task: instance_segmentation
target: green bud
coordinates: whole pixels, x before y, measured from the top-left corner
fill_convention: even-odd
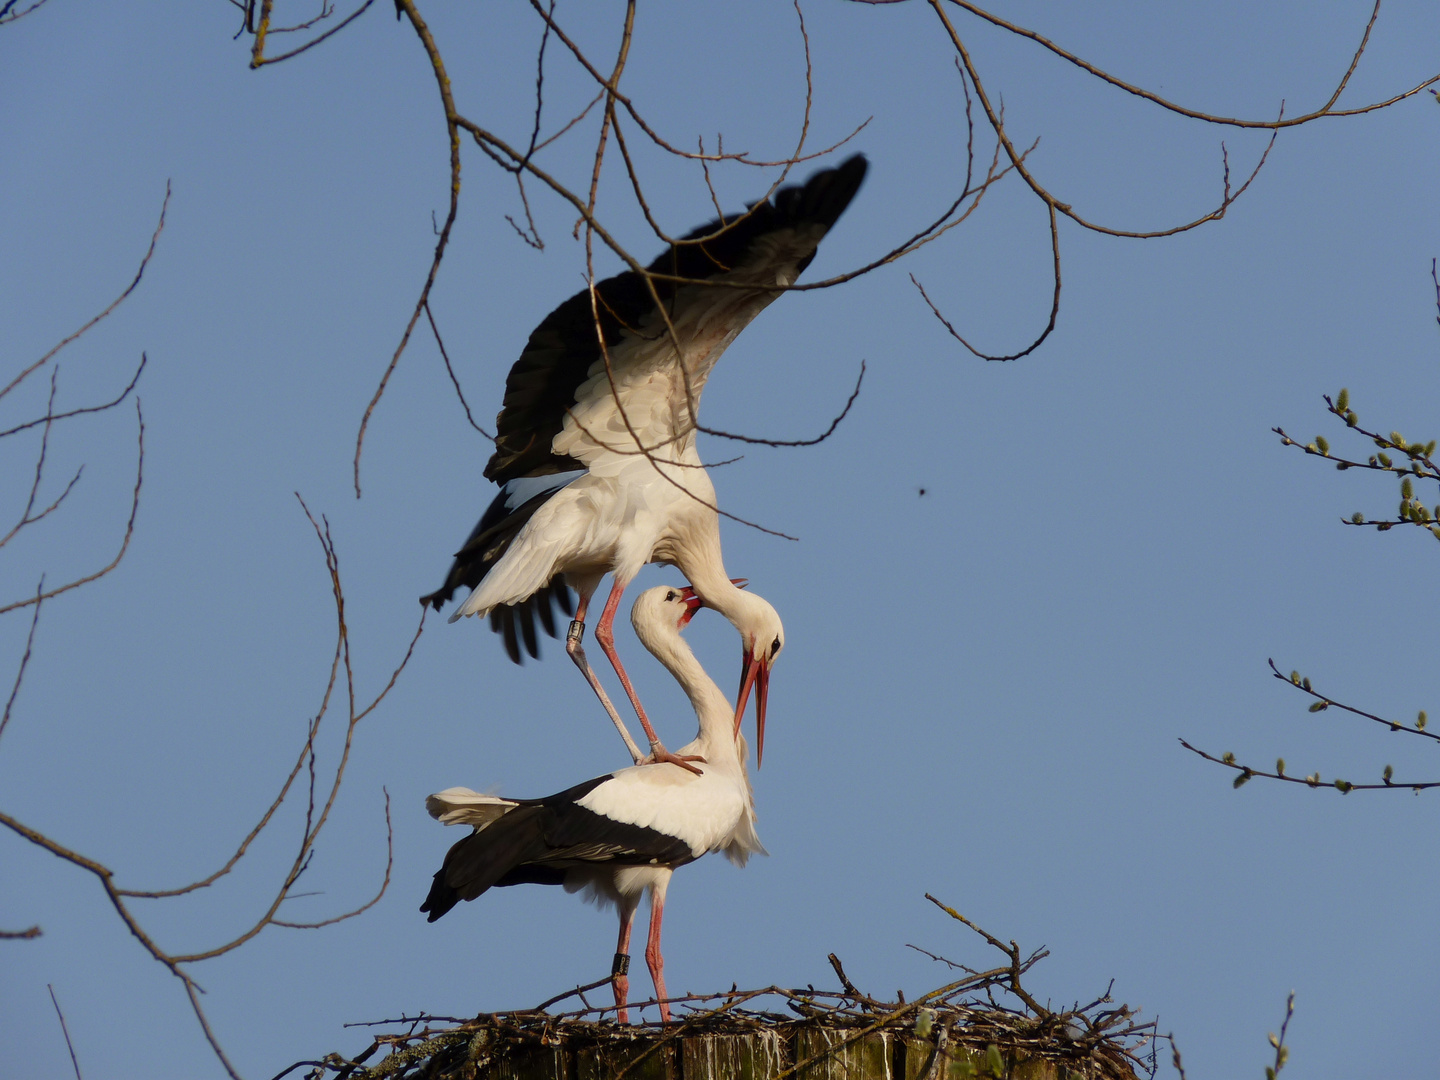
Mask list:
[[[1440,539],[1440,527],[1432,526],[1430,529],[1431,533],[1436,536],[1437,539]]]
[[[1358,424],[1358,415],[1352,410],[1346,412],[1345,419],[1348,426],[1353,428]]]
[[[1303,688],[1307,691],[1311,690],[1311,683],[1308,677],[1304,677],[1301,684]]]
[[[1005,1069],[1004,1060],[997,1046],[992,1043],[986,1047],[986,1068],[996,1077],[1001,1077]]]
[[[1223,762],[1228,765],[1233,765],[1235,761],[1235,757],[1233,753],[1228,751],[1223,754],[1222,759]]]
[[[1352,523],[1359,525],[1365,521],[1363,513],[1356,511],[1351,518]]]
[[[1409,477],[1402,479],[1401,490],[1402,498],[1408,500],[1413,498],[1414,492],[1413,484]]]
[[[1420,710],[1417,717],[1416,724],[1417,729],[1424,730],[1427,722],[1427,715],[1425,710]]]
[[[1389,531],[1394,526],[1390,523],[1379,523],[1376,527],[1377,532]]]
[[[1278,1049],[1280,1045],[1278,1037],[1274,1032],[1268,1034],[1268,1040],[1271,1046]]]
[[[1317,701],[1310,705],[1308,711],[1313,713],[1327,709],[1329,704],[1328,701]]]
[[[1335,788],[1343,794],[1348,794],[1353,788],[1353,784],[1341,779],[1336,779],[1334,783]]]
[[[1336,469],[1339,471],[1344,471],[1348,470],[1352,466],[1347,462],[1342,462],[1344,461],[1336,463]]]
[[[1320,774],[1317,772],[1306,777],[1305,782],[1313,788],[1318,786],[1320,781]]]
[[[1315,444],[1319,449],[1321,453],[1329,455],[1329,445],[1327,440],[1325,440],[1323,436],[1317,436],[1315,440]]]
[[[1281,758],[1277,758],[1276,769],[1277,774],[1283,776],[1285,772],[1285,761],[1282,756]]]
[[[1423,452],[1425,457],[1430,457],[1434,455],[1437,444],[1437,440],[1432,440],[1425,445]]]
[[[1388,468],[1392,466],[1392,461],[1385,453],[1381,453],[1376,456],[1380,464],[1385,467]]]
[[[1291,682],[1296,685],[1300,685],[1300,676],[1298,671],[1292,670],[1289,677]]]
[[[1267,1066],[1265,1069],[1266,1080],[1276,1080],[1276,1070],[1272,1066]]]
[[[1383,779],[1386,784],[1391,782],[1393,775],[1393,767],[1387,764],[1384,769],[1383,774]]]
[[[1390,434],[1390,442],[1397,448],[1403,448],[1405,445],[1405,438],[1397,431],[1392,431]]]
[[[1233,789],[1238,789],[1248,782],[1253,774],[1247,767],[1243,772],[1236,776],[1232,784]]]
[[[1319,452],[1315,443],[1313,442],[1306,444],[1307,452],[1315,453],[1319,453]]]
[[[1288,1061],[1288,1047],[1281,1046],[1277,1048],[1277,1060],[1278,1066],[1283,1067]]]
[[[1348,408],[1349,403],[1348,388],[1342,388],[1336,400],[1336,408],[1341,412],[1345,412]]]

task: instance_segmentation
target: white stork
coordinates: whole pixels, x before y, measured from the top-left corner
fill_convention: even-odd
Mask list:
[[[754,830],[753,797],[745,767],[746,745],[726,698],[679,635],[701,602],[693,590],[659,587],[643,592],[632,607],[632,620],[640,640],[681,683],[699,717],[699,735],[680,752],[707,763],[702,776],[656,764],[640,765],[602,776],[540,800],[512,800],[454,787],[426,798],[427,811],[444,824],[471,824],[475,831],[451,847],[421,909],[432,923],[461,901],[474,899],[492,887],[530,883],[563,885],[568,893],[584,890],[592,900],[617,905],[621,925],[612,973],[619,1021],[627,1022],[629,942],[633,917],[644,891],[651,893],[651,919],[645,952],[663,1022],[670,1022],[660,942],[666,890],[673,870],[713,851],[723,851],[731,861],[743,867],[751,854],[765,852]]]
[[[665,309],[662,316],[641,274],[621,273],[574,295],[542,321],[508,375],[495,448],[483,475],[503,486],[459,552],[442,587],[421,600],[439,610],[461,584],[473,590],[451,618],[488,613],[514,661],[521,661],[520,640],[538,658],[535,616],[553,637],[552,601],[572,616],[566,649],[594,689],[637,761],[643,760],[586,660],[581,642],[590,599],[607,571],[615,578],[594,635],[613,665],[651,743],[650,760],[687,765],[660,744],[614,648],[612,623],[626,587],[647,561],[675,565],[708,605],[724,614],[741,633],[746,672],[755,675],[757,710],[762,712],[768,671],[784,641],[773,607],[734,586],[723,566],[714,488],[696,452],[695,408],[712,368],[730,342],[803,271],[864,180],[866,160],[858,155],[756,204],[732,222],[711,222],[681,239],[647,269],[690,282],[652,281]],[[571,611],[566,584],[579,592],[579,606]]]

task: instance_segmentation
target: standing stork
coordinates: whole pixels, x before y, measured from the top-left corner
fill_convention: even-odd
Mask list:
[[[538,326],[508,376],[494,450],[483,475],[502,487],[456,557],[443,586],[420,600],[439,610],[462,584],[473,590],[450,619],[488,613],[515,663],[521,661],[521,637],[529,654],[539,657],[535,619],[553,636],[552,601],[573,616],[565,646],[619,729],[635,760],[668,761],[695,770],[660,744],[614,648],[613,623],[624,589],[647,561],[675,565],[707,604],[727,617],[741,634],[747,674],[765,656],[767,673],[784,640],[771,605],[737,588],[724,570],[714,488],[695,450],[698,400],[712,368],[730,342],[810,264],[821,240],[850,203],[866,174],[867,160],[857,155],[757,204],[731,222],[715,221],[685,236],[649,266],[650,280],[632,270],[573,295]],[[652,745],[644,760],[585,658],[582,640],[590,600],[607,571],[614,582],[595,631]],[[763,712],[765,681],[757,678],[757,712]],[[567,584],[579,593],[579,606],[570,611]]]
[[[651,918],[645,954],[663,1021],[670,1022],[660,942],[665,896],[673,869],[720,850],[741,867],[752,853],[765,853],[754,829],[753,797],[745,767],[746,746],[725,696],[698,662],[679,634],[701,603],[693,590],[657,587],[640,594],[632,608],[632,622],[641,641],[683,686],[700,720],[697,738],[681,750],[707,761],[701,776],[654,764],[640,765],[602,776],[540,800],[512,800],[453,787],[426,798],[428,812],[445,824],[471,824],[475,830],[450,848],[421,909],[432,923],[462,900],[473,900],[490,888],[530,883],[563,885],[567,892],[586,891],[589,898],[618,907],[620,927],[612,973],[619,1021],[627,1022],[628,970],[631,924],[643,892],[650,892]]]

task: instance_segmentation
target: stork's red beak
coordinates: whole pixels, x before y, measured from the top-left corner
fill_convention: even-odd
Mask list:
[[[737,738],[753,685],[755,690],[757,723],[757,770],[763,762],[763,753],[770,667],[768,661],[756,659],[748,648],[743,654],[741,683],[737,698],[734,732]]]
[[[703,606],[703,602],[692,587],[687,586],[678,590],[686,604],[686,612],[681,616],[678,626],[682,629],[686,627],[697,611]]]

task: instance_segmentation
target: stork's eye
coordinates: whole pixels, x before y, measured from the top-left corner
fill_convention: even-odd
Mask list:
[[[771,645],[770,652],[771,657],[774,657],[780,650],[782,646],[782,643],[779,637],[777,636]]]
[[[677,595],[678,595],[674,589],[668,590],[665,598],[666,602],[671,602],[677,599]]]

